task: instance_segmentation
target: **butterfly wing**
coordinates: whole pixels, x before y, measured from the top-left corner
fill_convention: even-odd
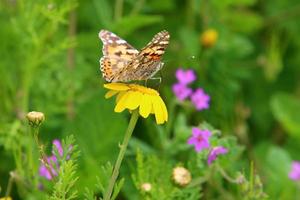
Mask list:
[[[99,33],[99,37],[101,40],[103,44],[102,53],[103,51],[103,56],[100,60],[100,69],[102,73],[102,74],[106,81],[111,81],[117,73],[118,72],[126,66],[132,61],[132,59],[140,52],[130,45],[124,40],[113,33],[106,30],[101,30]]]
[[[150,42],[132,59],[130,63],[120,70],[112,80],[113,82],[120,81],[143,80],[149,79],[162,67],[161,58],[165,51],[165,50],[169,43],[170,36],[168,32],[164,30],[156,34]]]
[[[168,32],[164,30],[156,34],[150,42],[140,51],[139,55],[140,55],[154,61],[160,60],[162,55],[164,54],[165,50],[169,43],[169,40],[170,36]]]

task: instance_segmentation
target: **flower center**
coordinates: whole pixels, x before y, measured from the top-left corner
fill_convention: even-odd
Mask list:
[[[128,85],[131,89],[132,90],[137,91],[142,93],[156,96],[159,96],[159,93],[155,90],[154,89],[145,87],[140,85],[134,84],[130,84]]]
[[[198,142],[202,142],[203,141],[203,137],[200,135],[198,136],[196,137],[198,138],[196,138]]]

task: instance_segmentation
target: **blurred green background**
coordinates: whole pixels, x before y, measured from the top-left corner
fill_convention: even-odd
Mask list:
[[[170,43],[164,57],[165,64],[162,72],[161,95],[169,108],[175,97],[170,88],[175,81],[175,70],[180,67],[194,69],[199,77],[193,87],[202,87],[211,97],[211,105],[209,110],[197,112],[188,108],[177,108],[177,113],[184,113],[188,125],[195,125],[204,120],[223,131],[223,135],[236,135],[238,142],[246,147],[240,164],[232,163],[247,168],[250,161],[254,161],[257,173],[261,175],[265,190],[271,199],[296,199],[296,186],[287,176],[292,160],[300,160],[300,36],[300,2],[296,0],[185,0],[89,0],[51,0],[1,0],[0,9],[0,134],[0,184],[3,192],[6,188],[9,172],[15,168],[12,151],[21,146],[27,144],[25,115],[28,111],[35,110],[45,113],[46,121],[42,127],[40,136],[45,144],[50,144],[53,139],[74,134],[81,153],[79,165],[80,187],[94,186],[96,173],[100,170],[100,165],[107,161],[114,162],[118,151],[117,145],[122,138],[127,125],[128,117],[126,113],[118,114],[113,112],[114,101],[104,99],[103,79],[99,69],[99,60],[102,54],[102,44],[98,37],[98,32],[102,29],[110,30],[125,39],[133,46],[140,49],[151,40],[154,34],[162,30],[168,30],[171,36]],[[158,130],[153,119],[140,120],[134,134],[136,140],[159,151],[159,145],[157,141]],[[207,29],[214,29],[218,36],[215,42],[207,48],[201,41],[201,36]],[[130,189],[125,188],[122,194],[130,199]],[[19,198],[15,189],[13,197]]]

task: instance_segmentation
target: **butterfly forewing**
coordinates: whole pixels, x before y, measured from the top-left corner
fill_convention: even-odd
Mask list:
[[[105,80],[110,81],[113,77],[118,71],[126,66],[126,65],[140,52],[130,45],[124,40],[113,33],[106,30],[101,30],[99,33],[99,37],[103,43],[103,49],[102,47],[103,56],[100,60],[100,69],[102,73]]]

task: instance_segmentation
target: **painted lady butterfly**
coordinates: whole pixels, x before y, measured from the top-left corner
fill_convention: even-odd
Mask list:
[[[169,39],[170,37],[168,31],[162,31],[156,34],[153,38],[140,52],[133,47],[124,40],[119,37],[113,33],[106,30],[101,30],[99,33],[99,37],[103,43],[103,56],[100,60],[100,68],[102,73],[105,80],[109,82],[126,82],[136,80],[146,80],[154,76],[156,72],[160,70],[163,66],[164,62],[161,62],[161,58],[164,53],[166,48],[169,43]]]

